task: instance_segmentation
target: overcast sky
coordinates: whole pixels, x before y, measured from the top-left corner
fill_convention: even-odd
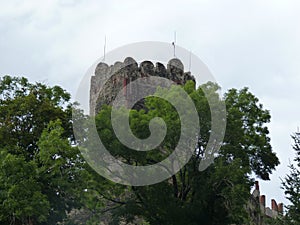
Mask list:
[[[269,125],[272,147],[282,162],[272,176],[270,182],[261,182],[261,193],[267,195],[267,205],[270,205],[270,198],[276,198],[277,202],[286,201],[280,188],[280,180],[288,171],[287,165],[294,157],[290,135],[300,126],[300,106],[299,102],[300,66],[300,1],[261,0],[243,1],[238,0],[166,1],[140,1],[136,0],[120,1],[73,0],[25,1],[0,1],[0,75],[26,76],[32,81],[39,81],[51,85],[58,84],[74,95],[81,79],[89,67],[103,54],[104,36],[107,36],[107,51],[133,42],[144,41],[153,41],[172,42],[175,29],[177,34],[177,44],[192,51],[196,55],[207,65],[224,91],[230,88],[241,88],[247,86],[260,100],[264,107],[270,110],[273,119]]]

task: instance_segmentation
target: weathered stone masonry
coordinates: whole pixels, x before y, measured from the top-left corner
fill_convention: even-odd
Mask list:
[[[117,62],[113,65],[109,66],[106,63],[100,62],[95,69],[95,75],[91,77],[90,94],[90,115],[93,115],[100,110],[102,105],[105,104],[109,105],[114,101],[118,93],[123,89],[124,95],[127,101],[131,100],[133,95],[137,95],[137,93],[141,87],[131,85],[131,82],[139,78],[143,78],[151,76],[156,76],[169,79],[177,84],[181,85],[186,83],[186,81],[191,80],[195,81],[195,79],[190,72],[184,72],[184,67],[181,61],[176,58],[170,60],[165,68],[164,64],[157,62],[155,66],[151,61],[144,61],[139,64],[131,57],[127,57],[123,62]],[[107,80],[105,84],[103,83]]]
[[[264,219],[267,218],[275,218],[281,215],[281,217],[284,213],[283,207],[284,209],[283,203],[276,204],[275,198],[271,200],[271,208],[267,207],[266,204],[266,196],[260,194],[259,182],[255,180],[255,188],[249,200],[249,202],[247,206],[247,209],[254,225],[263,225],[265,224]]]

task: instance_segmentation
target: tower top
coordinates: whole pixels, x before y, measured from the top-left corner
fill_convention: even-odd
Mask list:
[[[103,62],[100,62],[95,69],[95,75],[91,77],[90,92],[90,115],[93,115],[100,110],[102,105],[105,104],[109,105],[114,101],[117,94],[121,89],[125,90],[126,99],[129,101],[134,94],[139,91],[137,87],[133,87],[130,83],[135,80],[140,78],[154,76],[165,78],[171,80],[176,84],[180,85],[185,84],[189,79],[195,82],[195,78],[188,72],[184,72],[184,66],[180,59],[176,58],[173,58],[169,60],[166,66],[162,63],[158,62],[154,65],[152,61],[144,61],[139,64],[131,57],[126,57],[123,62],[118,61],[111,65],[110,66]]]

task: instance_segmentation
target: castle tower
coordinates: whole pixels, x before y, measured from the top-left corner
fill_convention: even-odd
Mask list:
[[[139,64],[131,57],[127,57],[123,62],[116,62],[112,65],[109,66],[101,61],[95,69],[95,75],[91,77],[90,90],[90,115],[92,116],[99,112],[103,104],[110,105],[115,100],[118,93],[123,89],[123,94],[127,102],[130,101],[134,95],[137,95],[141,87],[134,86],[132,82],[139,78],[143,78],[151,76],[156,76],[169,79],[180,85],[185,84],[189,80],[193,80],[195,83],[195,79],[190,72],[184,72],[184,67],[181,61],[176,58],[170,60],[167,65],[166,69],[163,63],[157,62],[155,66],[151,61],[144,61]]]

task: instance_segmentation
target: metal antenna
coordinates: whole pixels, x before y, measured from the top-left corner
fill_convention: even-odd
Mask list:
[[[189,55],[189,72],[191,72],[191,59],[192,55],[190,50]]]
[[[106,36],[105,34],[104,47],[104,54],[103,61],[105,61],[106,51]]]
[[[175,47],[176,41],[176,31],[174,31],[174,41],[172,42],[174,55],[174,58],[176,58],[176,45]]]

